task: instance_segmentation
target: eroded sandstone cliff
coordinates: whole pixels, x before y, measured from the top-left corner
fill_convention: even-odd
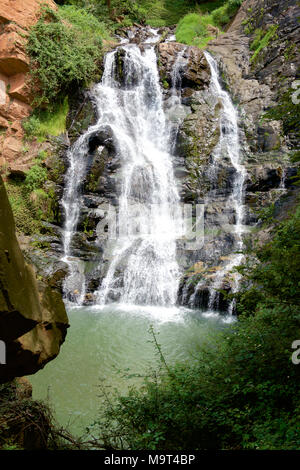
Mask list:
[[[6,345],[6,364],[0,364],[0,384],[15,377],[34,373],[58,355],[61,344],[64,340],[68,326],[68,320],[63,302],[60,293],[36,278],[32,267],[26,263],[15,235],[15,226],[13,216],[2,179],[0,178],[0,338]]]
[[[22,152],[23,144],[22,140],[23,136],[23,131],[21,123],[24,118],[28,117],[31,111],[31,107],[32,97],[30,93],[29,80],[29,58],[26,53],[26,43],[29,29],[38,19],[42,3],[37,0],[2,0],[0,4],[0,169],[7,170],[11,169],[22,170],[27,170],[32,159],[31,155],[26,155]],[[57,8],[55,4],[52,0],[44,0],[53,9]]]

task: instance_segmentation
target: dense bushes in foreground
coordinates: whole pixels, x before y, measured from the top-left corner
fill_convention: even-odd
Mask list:
[[[101,440],[114,448],[177,450],[184,449],[300,449],[300,431],[299,427],[300,411],[299,399],[300,391],[300,365],[295,365],[291,360],[293,340],[300,339],[299,287],[300,283],[299,267],[300,206],[295,214],[276,228],[273,240],[263,247],[255,250],[258,262],[253,265],[249,263],[243,268],[246,280],[239,298],[238,307],[242,313],[238,322],[228,328],[211,342],[202,345],[197,358],[192,362],[171,367],[165,364],[160,346],[156,345],[161,357],[161,369],[146,380],[142,389],[132,388],[127,396],[117,397],[116,402],[110,401],[104,413],[94,425],[93,434],[97,430]]]

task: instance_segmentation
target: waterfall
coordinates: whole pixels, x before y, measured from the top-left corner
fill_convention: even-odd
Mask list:
[[[233,228],[233,232],[235,239],[235,251],[237,252],[227,264],[216,274],[215,279],[210,289],[208,305],[208,310],[214,310],[218,309],[218,300],[219,294],[217,290],[222,286],[222,282],[224,278],[234,267],[239,265],[243,259],[243,255],[240,252],[243,246],[243,234],[245,230],[243,223],[244,214],[243,195],[243,190],[246,172],[241,160],[239,137],[238,116],[235,108],[228,93],[222,89],[220,82],[217,64],[211,55],[205,51],[205,56],[210,66],[211,76],[210,91],[216,102],[221,103],[220,128],[220,139],[213,156],[213,161],[211,170],[212,174],[221,158],[225,156],[229,157],[231,164],[235,171],[232,191],[227,201],[228,207],[233,206],[235,214],[235,224]],[[237,273],[234,277],[234,285],[233,290],[236,291],[238,287],[239,276]],[[234,301],[232,301],[229,307],[229,313],[233,313]]]
[[[179,195],[174,175],[172,162],[178,128],[188,111],[181,103],[181,76],[188,59],[187,49],[182,49],[177,55],[171,75],[171,88],[168,99],[164,101],[160,84],[155,49],[151,43],[141,48],[134,44],[125,44],[106,55],[102,80],[93,88],[92,92],[98,113],[97,123],[89,128],[74,144],[68,153],[69,166],[65,177],[66,181],[62,204],[65,214],[65,225],[63,235],[63,260],[69,265],[69,274],[64,283],[65,296],[80,305],[84,301],[86,290],[84,262],[72,254],[72,241],[77,229],[81,207],[81,187],[87,171],[87,156],[89,152],[89,140],[94,132],[110,132],[121,167],[118,173],[117,238],[108,240],[104,258],[108,261],[104,277],[95,295],[96,303],[102,305],[114,302],[133,305],[148,305],[171,306],[176,304],[180,275],[177,259],[177,240],[183,236],[183,223]],[[216,62],[209,54],[205,53],[211,72],[210,92],[214,102],[220,104],[220,140],[214,152],[211,172],[214,173],[224,156],[228,159],[235,171],[232,190],[225,204],[235,210],[235,220],[232,230],[235,241],[234,249],[240,252],[243,245],[243,187],[246,173],[241,161],[240,153],[238,119],[237,113],[228,93],[221,88]],[[219,289],[228,273],[242,261],[242,255],[236,252],[216,275],[209,291],[208,306],[210,310],[218,310]],[[233,283],[236,290],[239,279],[236,274]],[[196,299],[194,294],[190,300],[191,307]],[[234,301],[229,308],[229,312],[233,311]]]
[[[179,280],[179,269],[176,257],[176,238],[179,238],[181,229],[179,205],[179,197],[173,172],[170,142],[170,133],[172,129],[167,120],[165,115],[157,65],[157,58],[153,47],[146,48],[144,52],[134,45],[124,46],[123,71],[124,79],[122,85],[116,80],[116,51],[109,53],[106,58],[104,75],[101,83],[95,88],[101,114],[98,125],[111,126],[122,161],[121,180],[121,192],[118,204],[118,218],[119,234],[112,250],[112,258],[105,277],[97,294],[98,303],[103,304],[117,300],[122,303],[133,304],[170,306],[176,303]]]
[[[72,148],[68,151],[67,156],[69,166],[65,178],[65,188],[62,200],[62,205],[65,217],[65,223],[63,233],[63,253],[62,261],[66,262],[68,266],[69,272],[64,282],[63,288],[66,297],[71,297],[72,300],[80,305],[83,301],[85,293],[85,279],[83,263],[80,259],[72,256],[71,249],[71,243],[77,227],[80,211],[80,194],[79,190],[86,171],[87,142],[85,134],[77,140]]]

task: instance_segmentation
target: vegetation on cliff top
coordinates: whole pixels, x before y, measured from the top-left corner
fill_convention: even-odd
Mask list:
[[[228,0],[225,2],[219,2],[216,9],[217,4],[210,5],[209,9],[205,6],[208,4],[200,5],[201,12],[190,13],[183,17],[178,24],[176,31],[176,38],[178,42],[190,45],[195,45],[202,48],[206,46],[206,44],[223,30],[223,29],[230,21],[236,13],[242,2],[242,0]],[[207,13],[203,15],[204,7],[207,9]]]
[[[83,8],[107,25],[112,30],[124,27],[128,27],[135,23],[148,24],[154,27],[171,26],[176,25],[185,15],[196,12],[200,17],[215,11],[215,18],[218,24],[223,26],[229,22],[233,14],[241,3],[241,0],[214,0],[210,1],[184,0],[113,0],[109,1],[105,0],[60,0],[58,4],[71,4],[79,8]]]
[[[53,188],[50,185],[45,192],[44,184],[48,178],[48,171],[44,165],[44,161],[47,156],[47,152],[40,151],[31,168],[27,171],[25,180],[18,178],[8,178],[5,185],[13,213],[17,232],[29,236],[38,234],[42,229],[42,221],[53,222],[56,216],[56,202]]]
[[[190,11],[193,11],[199,3],[195,0],[102,0],[60,0],[58,4],[72,4],[84,9],[107,24],[112,29],[117,29],[121,27],[129,27],[134,23],[147,24],[156,27],[175,25],[180,19],[183,16]],[[210,2],[204,1],[205,5],[218,4],[222,4],[226,0],[214,0]]]
[[[40,19],[31,29],[28,41],[27,48],[31,63],[31,73],[34,85],[36,84],[41,91],[41,95],[35,100],[36,104],[46,103],[51,106],[59,97],[65,95],[73,84],[88,84],[97,74],[97,63],[99,66],[102,56],[102,39],[108,37],[105,27],[94,17],[83,10],[70,7],[64,7],[57,13],[48,8],[43,8],[43,13]]]

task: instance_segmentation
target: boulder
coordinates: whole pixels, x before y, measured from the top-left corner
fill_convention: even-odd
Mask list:
[[[4,383],[16,377],[32,374],[45,366],[48,362],[56,357],[64,340],[68,326],[68,320],[62,299],[61,294],[42,281],[36,279],[33,268],[26,263],[16,238],[14,220],[3,182],[0,177],[0,339],[4,342],[6,350],[6,364],[0,364],[0,383]]]
[[[210,80],[210,69],[204,54],[202,50],[195,46],[187,46],[183,44],[174,42],[167,42],[165,43],[161,42],[157,48],[159,57],[160,73],[162,78],[166,80],[171,84],[172,80],[172,75],[173,69],[178,53],[183,53],[183,58],[187,58],[187,63],[182,73],[182,87],[189,87],[197,89],[201,89],[207,86]]]

